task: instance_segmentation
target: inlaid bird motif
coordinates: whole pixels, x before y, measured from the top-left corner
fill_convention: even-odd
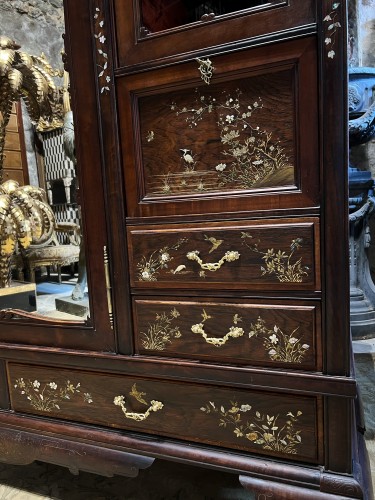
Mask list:
[[[181,155],[181,159],[183,160],[185,167],[186,171],[193,171],[196,163],[194,159],[193,153],[192,150],[188,149],[180,149]]]
[[[219,240],[214,237],[209,237],[206,235],[204,235],[204,240],[210,242],[212,246],[210,250],[209,249],[209,253],[211,253],[215,250],[222,244],[224,240]]]

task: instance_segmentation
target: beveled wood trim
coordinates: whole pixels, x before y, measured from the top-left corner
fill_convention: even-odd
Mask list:
[[[356,382],[353,378],[328,376],[315,373],[298,373],[286,370],[274,370],[258,368],[219,366],[215,364],[201,363],[176,359],[164,359],[156,358],[151,360],[147,357],[139,356],[123,356],[94,352],[92,357],[88,356],[87,352],[74,350],[69,351],[34,347],[25,347],[8,344],[0,344],[0,357],[11,362],[20,362],[32,365],[50,366],[56,368],[75,368],[113,374],[121,374],[131,376],[146,376],[164,380],[187,381],[194,381],[214,385],[270,390],[274,392],[289,392],[293,394],[307,395],[316,394],[330,395],[347,398],[354,398],[356,394]]]
[[[350,362],[349,349],[350,340],[349,321],[349,273],[347,272],[349,259],[348,236],[348,146],[347,135],[348,119],[347,96],[347,53],[346,20],[347,4],[345,0],[338,3],[336,22],[340,22],[340,28],[336,30],[334,45],[334,56],[330,57],[329,52],[333,48],[325,43],[325,38],[330,36],[327,30],[330,23],[323,18],[332,13],[334,2],[330,0],[325,0],[319,3],[320,21],[319,39],[320,51],[320,78],[321,108],[322,180],[321,195],[324,208],[322,215],[322,261],[324,262],[323,289],[325,304],[326,373],[334,375],[348,375]],[[338,74],[338,79],[332,76]]]
[[[103,167],[103,182],[106,193],[105,204],[107,223],[110,228],[108,239],[109,253],[110,257],[109,262],[112,279],[111,280],[113,311],[113,317],[115,324],[116,343],[121,352],[130,354],[133,350],[131,333],[132,325],[131,321],[132,315],[129,291],[129,278],[125,224],[125,210],[123,181],[119,158],[120,156],[118,136],[118,129],[116,99],[116,89],[114,83],[113,67],[114,55],[113,31],[110,26],[109,0],[97,0],[89,3],[91,8],[91,18],[93,19],[96,13],[100,12],[100,22],[104,23],[102,28],[106,39],[107,67],[106,74],[109,80],[105,82],[98,77],[96,81],[97,103],[99,113],[98,118],[100,127],[101,147],[101,155]],[[97,63],[97,73],[100,74],[99,60],[100,54],[95,49],[95,59]],[[94,38],[99,33],[91,33]],[[118,235],[122,235],[121,244]],[[115,279],[120,275],[122,279]],[[105,87],[109,88],[108,92]]]
[[[353,473],[352,451],[353,441],[353,436],[350,430],[355,429],[353,418],[353,400],[335,397],[325,398],[324,406],[325,418],[324,416],[325,428],[325,453],[326,461],[325,466],[327,470],[349,474]]]

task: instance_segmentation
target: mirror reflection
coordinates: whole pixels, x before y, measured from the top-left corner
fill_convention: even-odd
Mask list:
[[[35,46],[35,52],[27,52],[9,36],[1,33],[0,40],[0,273],[0,309],[19,309],[25,312],[59,320],[82,321],[88,317],[89,311],[83,237],[81,229],[81,214],[77,176],[77,162],[75,152],[74,125],[69,92],[69,75],[63,68],[62,58],[60,53],[60,68],[54,70],[43,52],[39,57],[33,54],[41,50]],[[61,38],[60,51],[64,44]]]
[[[177,27],[194,22],[198,21],[211,19],[217,16],[233,13],[246,9],[267,4],[276,3],[269,0],[211,0],[203,2],[200,0],[141,0],[142,25],[148,34]]]

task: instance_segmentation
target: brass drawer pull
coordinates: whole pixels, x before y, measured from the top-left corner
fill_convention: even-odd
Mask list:
[[[243,329],[239,327],[235,326],[231,326],[228,333],[223,337],[209,337],[207,333],[204,330],[204,324],[207,320],[212,319],[212,316],[208,314],[204,308],[202,314],[202,319],[201,323],[196,324],[191,327],[191,331],[194,333],[201,334],[204,339],[205,339],[206,343],[214,345],[216,347],[220,347],[224,345],[231,338],[236,338],[241,337],[245,333]],[[237,325],[238,322],[243,320],[235,313],[233,320],[234,325]]]
[[[116,396],[113,401],[116,406],[120,406],[126,418],[131,419],[137,421],[143,421],[147,419],[151,413],[162,409],[164,405],[161,402],[153,400],[149,403],[143,398],[147,394],[137,389],[136,383],[134,383],[128,395],[135,399],[140,403],[150,407],[143,413],[129,412],[125,406],[125,397],[122,395]]]
[[[241,328],[233,326],[229,328],[229,332],[223,337],[209,337],[207,333],[204,331],[204,327],[203,323],[192,325],[191,330],[194,334],[195,333],[201,334],[204,339],[205,339],[206,343],[214,345],[216,347],[220,347],[225,344],[231,338],[237,338],[243,336],[244,332],[245,331]]]
[[[195,250],[195,251],[188,252],[186,256],[190,260],[197,261],[201,268],[201,269],[210,271],[214,272],[220,269],[225,262],[232,262],[240,258],[239,252],[235,251],[227,251],[223,257],[219,261],[215,263],[204,263],[199,256],[199,251]]]

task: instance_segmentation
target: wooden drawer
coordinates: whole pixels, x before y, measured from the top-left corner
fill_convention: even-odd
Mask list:
[[[268,36],[272,33],[282,39],[281,31],[288,31],[292,28],[303,27],[316,21],[316,8],[314,0],[306,0],[302,2],[298,0],[272,0],[268,2],[257,0],[242,3],[248,8],[241,10],[234,8],[229,12],[223,14],[217,10],[214,16],[196,12],[188,12],[191,3],[178,1],[170,2],[147,0],[132,1],[128,0],[114,0],[114,15],[118,52],[118,64],[123,70],[132,71],[139,69],[147,63],[147,67],[155,61],[160,65],[164,59],[166,63],[174,56],[190,54],[208,47],[214,47],[239,41],[244,38],[248,44],[249,39]],[[233,2],[221,2],[227,5]]]
[[[151,217],[177,215],[265,210],[288,208],[316,207],[319,203],[319,160],[317,87],[316,60],[316,39],[312,37],[301,40],[286,42],[273,47],[263,47],[213,57],[211,62],[215,68],[208,86],[201,78],[202,67],[194,60],[180,65],[149,71],[146,79],[144,73],[119,77],[117,81],[120,131],[128,217]]]
[[[16,411],[41,415],[154,434],[223,447],[247,451],[254,453],[315,463],[321,459],[318,447],[318,439],[321,429],[320,398],[287,395],[260,391],[223,388],[187,383],[179,383],[119,376],[46,368],[15,364],[9,364],[10,389],[12,409]]]
[[[320,305],[301,301],[291,303],[268,303],[264,300],[248,302],[242,301],[231,302],[223,299],[206,299],[186,300],[166,299],[161,300],[137,298],[133,301],[135,324],[135,338],[136,352],[143,355],[178,357],[234,364],[247,364],[277,368],[290,368],[306,370],[321,370],[321,353],[320,322]]]
[[[314,290],[320,288],[319,264],[319,232],[318,219],[312,218],[227,222],[219,223],[129,227],[130,263],[131,283],[133,287],[152,288],[175,288],[269,290]]]

